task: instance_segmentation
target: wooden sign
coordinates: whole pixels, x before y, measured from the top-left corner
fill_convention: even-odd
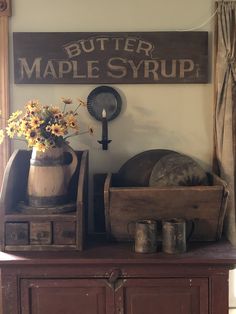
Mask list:
[[[22,84],[102,84],[133,84],[142,83],[146,84],[155,83],[208,83],[208,32],[134,32],[92,33],[73,32],[75,33],[14,33],[14,67],[15,83]]]

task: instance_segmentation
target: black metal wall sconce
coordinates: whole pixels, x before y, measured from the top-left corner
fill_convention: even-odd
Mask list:
[[[88,95],[87,102],[87,108],[89,113],[97,120],[102,122],[102,133],[101,140],[98,140],[98,143],[102,145],[102,150],[108,150],[108,145],[111,141],[108,136],[108,121],[112,120],[118,116],[121,110],[122,102],[121,98],[118,92],[114,88],[107,86],[101,86],[96,88]]]
[[[108,124],[106,115],[106,111],[107,110],[103,109],[102,114],[102,139],[97,141],[99,142],[98,143],[102,144],[102,148],[103,150],[107,150],[108,148],[108,144],[113,140],[109,140],[108,137]]]

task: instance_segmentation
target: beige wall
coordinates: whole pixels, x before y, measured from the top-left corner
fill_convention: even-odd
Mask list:
[[[212,155],[212,83],[208,84],[154,85],[117,85],[113,86],[122,94],[123,102],[122,111],[118,118],[109,123],[109,134],[112,141],[107,152],[102,150],[97,141],[101,135],[100,124],[84,110],[82,117],[84,125],[93,124],[96,130],[93,140],[87,136],[81,136],[73,142],[72,146],[77,149],[86,148],[90,149],[90,172],[117,171],[123,162],[135,154],[151,148],[167,148],[188,154],[196,159],[206,168],[210,168]],[[13,0],[13,15],[11,19],[11,31],[66,31],[152,31],[189,29],[202,23],[212,14],[213,4],[210,0],[201,0],[197,1],[189,0],[144,0],[123,0],[119,1],[103,0],[99,1],[91,0],[82,1],[74,0],[67,1],[57,0],[42,0],[38,1],[30,0]],[[11,100],[12,110],[16,109],[29,99],[36,98],[48,103],[56,103],[61,96],[80,97],[86,99],[90,91],[97,86],[90,85],[18,85],[11,83]],[[203,30],[211,30],[213,25],[209,24]]]
[[[95,120],[88,114],[87,110],[81,111],[81,121],[84,126],[93,125],[95,129],[95,134],[92,138],[86,135],[75,138],[71,144],[74,149],[89,149],[90,157],[90,174],[109,171],[116,172],[124,162],[132,156],[142,151],[154,148],[165,148],[188,154],[194,158],[206,169],[210,169],[211,165],[213,145],[213,114],[213,86],[211,81],[207,84],[183,84],[117,85],[113,86],[121,93],[123,102],[122,111],[118,118],[109,123],[109,136],[112,141],[108,151],[103,151],[97,141],[101,136],[101,123]],[[10,24],[10,33],[18,31],[40,31],[44,32],[61,31],[65,32],[94,31],[146,31],[185,30],[199,25],[208,19],[215,7],[211,0],[201,0],[197,1],[189,0],[144,0],[123,0],[119,1],[103,0],[99,1],[91,0],[82,1],[74,0],[67,1],[57,0],[42,0],[38,1],[28,0],[12,0],[13,14]],[[88,95],[97,85],[18,85],[13,83],[13,53],[11,48],[11,101],[12,111],[17,109],[30,99],[39,99],[44,103],[57,103],[61,96],[75,98],[80,97],[86,100]],[[210,51],[211,45],[213,21],[204,27],[200,29],[209,31]],[[14,148],[22,147],[22,142],[14,142]],[[211,69],[211,54],[209,64]]]
[[[93,137],[85,135],[73,139],[71,146],[75,149],[89,149],[90,169],[90,180],[93,173],[106,172],[116,172],[124,162],[134,155],[145,150],[156,148],[165,148],[188,154],[200,162],[203,167],[207,169],[211,168],[213,137],[212,133],[213,125],[213,85],[211,81],[209,84],[174,84],[118,85],[112,86],[120,92],[123,102],[122,110],[118,118],[109,123],[109,137],[112,141],[108,151],[103,151],[97,141],[101,136],[101,123],[91,117],[86,110],[80,111],[82,126],[93,125],[95,132]],[[79,97],[86,100],[89,94],[97,85],[20,85],[14,84],[13,75],[13,61],[12,32],[46,32],[117,31],[159,31],[188,29],[199,25],[211,15],[214,6],[211,0],[201,0],[197,1],[189,0],[121,0],[117,1],[107,0],[96,1],[92,0],[71,0],[67,1],[61,0],[12,0],[13,14],[10,20],[11,68],[11,90],[10,94],[11,110],[15,110],[22,106],[28,99],[38,99],[47,104],[57,103],[62,96],[75,99]],[[211,38],[212,22],[201,30],[208,30]],[[13,148],[24,147],[21,142],[13,142]],[[91,222],[92,220],[92,210],[90,210]],[[211,68],[211,56],[209,64]]]
[[[130,157],[144,150],[155,148],[168,148],[187,154],[198,160],[205,169],[211,169],[213,142],[213,85],[210,80],[209,84],[175,85],[117,85],[113,86],[121,93],[123,101],[122,111],[118,118],[109,123],[109,134],[112,141],[108,151],[102,151],[97,142],[101,135],[100,123],[92,119],[85,109],[81,117],[84,125],[93,124],[96,132],[93,138],[83,136],[73,141],[72,146],[76,149],[90,149],[90,174],[101,172],[116,171]],[[123,0],[116,1],[112,0],[70,0],[66,1],[62,0],[12,0],[13,14],[10,24],[11,33],[18,31],[46,32],[57,31],[69,32],[92,31],[171,31],[187,29],[200,25],[210,17],[214,10],[214,4],[212,0]],[[56,103],[62,95],[74,98],[79,97],[86,99],[95,85],[14,85],[13,80],[13,69],[11,65],[11,109],[16,110],[28,100],[37,98],[46,103]],[[231,294],[230,305],[236,306],[233,284],[234,273],[232,271],[230,285]],[[210,47],[211,52],[213,21],[212,21],[200,29],[209,31]],[[210,51],[209,64],[211,68],[212,60]],[[15,143],[14,147],[21,147],[20,143]],[[13,60],[11,48],[11,61]]]
[[[121,93],[123,101],[122,111],[118,118],[109,123],[109,136],[112,141],[108,151],[103,151],[97,141],[101,136],[101,123],[95,120],[88,114],[87,110],[81,111],[81,121],[84,126],[93,125],[95,129],[95,134],[92,138],[86,135],[73,138],[72,147],[76,149],[89,149],[90,155],[90,174],[101,172],[117,171],[124,162],[132,156],[142,151],[154,148],[165,148],[188,154],[194,158],[206,169],[210,169],[211,165],[213,145],[213,86],[211,81],[207,84],[183,84],[117,85],[113,86]],[[44,32],[61,31],[65,32],[94,31],[146,31],[185,30],[199,25],[208,19],[214,9],[214,3],[210,0],[201,0],[197,1],[189,0],[144,0],[123,0],[119,1],[103,0],[99,1],[91,0],[82,1],[74,0],[67,1],[57,0],[42,0],[38,1],[28,0],[12,0],[13,14],[10,23],[11,36],[10,41],[12,45],[12,32],[21,31],[40,31]],[[88,95],[97,85],[18,85],[13,83],[13,53],[11,48],[11,109],[16,110],[30,99],[39,99],[44,103],[57,103],[61,96],[74,98],[79,97],[86,99]],[[211,47],[213,20],[200,30],[209,30],[210,51]],[[14,142],[14,148],[22,147],[22,142]],[[211,69],[211,52],[209,64]]]

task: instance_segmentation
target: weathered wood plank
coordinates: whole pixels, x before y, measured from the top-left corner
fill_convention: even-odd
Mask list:
[[[15,83],[22,84],[74,83],[78,84],[111,84],[128,83],[133,84],[142,83],[208,83],[208,32],[114,32],[94,33],[76,32],[58,33],[14,33],[14,63]]]
[[[106,229],[109,237],[118,240],[129,240],[127,229],[127,224],[131,221],[135,221],[138,219],[155,219],[159,221],[168,218],[182,218],[195,221],[195,229],[192,240],[214,241],[221,237],[223,221],[225,213],[225,208],[228,193],[225,185],[222,180],[213,177],[213,182],[218,185],[206,186],[193,186],[189,187],[183,186],[157,187],[111,187],[112,182],[111,175],[108,175],[105,184],[104,193],[106,220]]]

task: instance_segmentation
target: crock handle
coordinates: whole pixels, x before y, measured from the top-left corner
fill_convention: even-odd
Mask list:
[[[65,144],[64,147],[64,152],[66,152],[70,153],[72,158],[71,163],[65,166],[66,168],[66,173],[65,178],[67,181],[68,184],[76,170],[78,164],[78,160],[77,156],[75,152],[69,145]]]

